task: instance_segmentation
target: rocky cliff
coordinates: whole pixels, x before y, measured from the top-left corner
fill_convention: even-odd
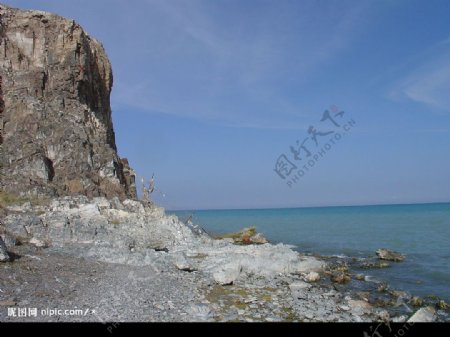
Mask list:
[[[111,66],[104,49],[98,41],[90,36],[74,21],[46,12],[14,9],[0,4],[0,74],[2,83],[4,106],[2,117],[2,163],[3,175],[1,181],[2,190],[25,194],[41,194],[53,196],[78,194],[123,198],[136,196],[133,171],[129,168],[127,160],[119,158],[116,147],[110,104],[110,94],[113,82]]]

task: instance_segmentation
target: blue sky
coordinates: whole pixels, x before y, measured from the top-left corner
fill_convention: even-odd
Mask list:
[[[168,209],[285,207],[450,201],[450,36],[450,1],[421,0],[333,1],[196,0],[126,1],[117,0],[17,1],[5,1],[15,7],[47,10],[76,20],[92,35],[102,42],[113,65],[114,85],[111,100],[119,154],[128,158],[138,175],[148,177],[155,173],[157,191],[153,198]],[[353,118],[357,124],[298,181],[290,187],[274,171],[276,159],[283,153],[296,165],[289,147],[308,136],[307,129],[311,124],[320,129],[322,113],[333,104],[345,111],[345,118]]]

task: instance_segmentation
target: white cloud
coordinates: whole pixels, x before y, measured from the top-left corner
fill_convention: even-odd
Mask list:
[[[403,90],[405,95],[409,98],[415,101],[427,104],[436,108],[450,111],[450,62],[446,65],[437,65],[433,70],[417,74],[412,78]]]
[[[414,66],[414,70],[411,71],[399,81],[394,86],[390,93],[390,97],[396,99],[407,99],[415,102],[424,104],[434,110],[450,112],[450,38],[439,43],[428,51],[421,57],[421,61]]]

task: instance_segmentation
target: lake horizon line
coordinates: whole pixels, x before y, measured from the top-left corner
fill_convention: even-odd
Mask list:
[[[187,209],[166,209],[166,211],[171,212],[208,211],[238,211],[265,210],[274,210],[297,209],[306,209],[329,208],[354,207],[369,207],[392,206],[398,206],[419,205],[442,204],[450,204],[450,201],[437,201],[435,202],[414,202],[406,203],[408,202],[395,203],[363,204],[341,205],[335,205],[313,206],[299,206],[277,207],[266,207],[244,208],[209,208]]]

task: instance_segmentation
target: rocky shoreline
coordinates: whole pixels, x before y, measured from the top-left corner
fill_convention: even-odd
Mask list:
[[[191,223],[184,224],[174,215],[166,215],[163,209],[147,202],[137,201],[76,196],[51,199],[43,203],[24,203],[4,206],[0,232],[10,259],[0,264],[0,321],[86,321],[101,322],[156,321],[184,322],[188,321],[301,322],[369,322],[444,321],[448,320],[448,310],[432,303],[415,302],[409,294],[389,289],[386,285],[367,281],[364,276],[353,274],[346,259],[317,257],[301,254],[284,244],[236,244],[232,238],[214,239]],[[13,317],[7,308],[38,308],[38,316]],[[50,315],[52,309],[82,309],[83,315],[56,314]]]
[[[102,45],[73,20],[42,11],[22,10],[0,4],[1,76],[0,115],[4,127],[1,131],[2,172],[5,179],[0,180],[0,322],[46,321],[85,322],[165,321],[170,322],[211,321],[327,322],[447,321],[447,303],[424,303],[408,295],[365,280],[365,276],[353,275],[345,260],[333,260],[302,254],[285,244],[270,244],[251,228],[237,242],[234,236],[215,239],[190,222],[185,223],[150,202],[137,201],[135,175],[126,158],[118,157],[110,100],[113,81],[111,64]],[[154,188],[145,190],[148,196]],[[109,322],[108,329],[116,326]]]

